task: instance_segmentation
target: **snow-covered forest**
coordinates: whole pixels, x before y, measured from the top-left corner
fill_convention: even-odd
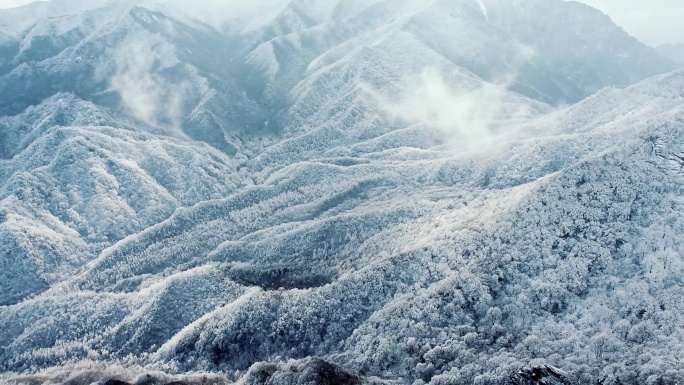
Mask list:
[[[552,0],[262,0],[249,4],[237,0],[191,1],[52,0],[0,11],[0,382],[11,384],[196,384],[660,384],[684,384],[684,71],[676,61],[631,37],[599,11],[575,1]]]

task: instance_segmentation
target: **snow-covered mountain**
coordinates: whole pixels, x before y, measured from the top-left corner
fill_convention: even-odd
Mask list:
[[[6,381],[88,383],[110,379],[167,382],[237,381],[248,384],[344,383],[450,384],[531,383],[527,376],[569,383],[677,383],[684,379],[683,258],[679,234],[684,230],[684,73],[589,6],[558,0],[376,0],[372,1],[270,0],[251,5],[232,0],[211,1],[201,7],[184,1],[152,2],[54,0],[0,12],[0,321],[0,368]]]

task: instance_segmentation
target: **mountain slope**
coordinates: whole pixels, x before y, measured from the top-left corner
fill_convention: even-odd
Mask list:
[[[665,374],[625,360],[650,341],[672,341],[648,345],[651,365],[673,369],[672,353],[681,347],[682,323],[677,317],[683,264],[676,236],[681,226],[681,166],[676,157],[682,150],[681,124],[682,72],[644,82],[623,92],[620,103],[636,117],[628,124],[614,124],[613,109],[606,109],[605,123],[589,130],[506,143],[497,157],[455,155],[448,151],[403,150],[404,163],[397,163],[397,154],[379,154],[370,163],[344,167],[316,163],[300,164],[240,199],[200,205],[115,246],[70,283],[57,286],[38,299],[5,308],[2,314],[41,326],[5,331],[7,369],[23,369],[26,363],[53,365],[68,356],[154,352],[150,359],[186,369],[232,370],[275,357],[332,356],[361,374],[469,382],[477,375],[499,380],[530,359],[542,358],[588,381],[600,377],[639,380],[640,376]],[[558,114],[573,122],[583,115],[597,116],[594,106],[615,103],[615,95],[607,92]],[[46,330],[39,318],[49,316],[60,335],[36,356],[35,343]],[[606,344],[587,362],[574,344],[589,347]],[[379,175],[381,180],[358,188],[359,175]],[[661,113],[641,104],[654,96],[661,98]],[[49,310],[53,305],[68,309],[63,319]],[[70,319],[75,315],[85,321],[76,331]],[[184,320],[174,315],[181,309],[194,315]],[[567,131],[568,122],[558,119],[558,132]],[[336,185],[356,192],[336,194]],[[575,366],[575,360],[597,366]],[[93,326],[103,322],[109,326],[103,330]],[[182,282],[189,290],[173,289]],[[252,235],[240,236],[245,226]],[[183,297],[203,293],[189,301]]]

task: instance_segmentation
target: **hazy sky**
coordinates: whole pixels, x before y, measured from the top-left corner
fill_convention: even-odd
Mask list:
[[[629,33],[647,44],[656,45],[667,43],[684,43],[684,0],[581,0],[581,1],[601,10],[611,16],[614,21]],[[0,0],[0,8],[9,8],[32,2],[34,0]]]
[[[619,25],[629,33],[645,43],[652,45],[658,45],[668,43],[684,43],[684,0],[582,0],[581,1],[599,9],[610,16]]]
[[[26,4],[34,1],[36,0],[0,0],[0,9],[5,8],[11,8]]]

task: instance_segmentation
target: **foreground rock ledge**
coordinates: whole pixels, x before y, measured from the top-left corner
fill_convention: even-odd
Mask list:
[[[365,385],[398,384],[402,381],[388,381],[372,377],[362,377],[330,361],[318,358],[310,358],[299,361],[279,362],[266,362],[254,364],[244,376],[240,377],[239,373],[231,374],[191,374],[180,376],[174,376],[159,372],[145,372],[141,368],[128,370],[120,366],[102,367],[95,365],[50,370],[37,375],[9,377],[0,381],[9,385],[45,385],[49,384],[72,385],[224,385],[232,384],[249,385]],[[576,384],[567,373],[560,369],[547,365],[527,366],[512,374],[509,383],[504,385],[572,385]]]

